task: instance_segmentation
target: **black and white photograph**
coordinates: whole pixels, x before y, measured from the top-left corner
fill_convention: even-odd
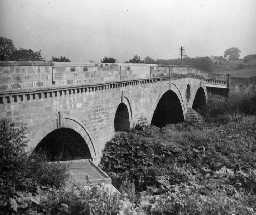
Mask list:
[[[63,0],[0,0],[0,215],[256,215],[256,0]]]

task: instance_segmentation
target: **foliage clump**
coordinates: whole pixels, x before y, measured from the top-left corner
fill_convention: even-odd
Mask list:
[[[247,114],[254,114],[254,97],[245,98],[241,101],[233,98],[229,101],[219,98],[210,101],[210,107],[206,114],[206,121],[202,124],[191,124],[187,123],[168,125],[160,129],[155,127],[139,127],[127,133],[119,133],[110,141],[106,145],[101,162],[102,168],[112,177],[114,185],[127,193],[130,200],[134,202],[138,209],[147,214],[243,214],[256,214],[256,131],[256,116]],[[134,191],[136,198],[132,197]],[[247,101],[246,105],[242,101]]]
[[[26,131],[25,127],[19,127],[7,120],[4,119],[0,121],[0,196],[0,209],[1,213],[7,214],[18,211],[18,200],[24,195],[21,193],[30,193],[32,196],[37,194],[38,190],[44,186],[51,188],[59,188],[64,185],[68,175],[66,170],[66,166],[57,163],[53,164],[48,163],[42,156],[34,155],[30,155],[25,151],[26,143]]]
[[[117,193],[109,193],[103,186],[99,185],[92,185],[83,187],[74,186],[68,190],[61,189],[57,190],[55,189],[45,192],[41,193],[40,203],[31,207],[35,214],[47,214],[60,215],[65,214],[69,215],[76,214],[83,214],[88,215],[93,214],[97,215],[110,214],[117,215],[119,211],[121,206],[120,195]]]
[[[229,122],[232,119],[237,119],[242,116],[255,115],[256,115],[256,94],[250,95],[241,95],[233,94],[228,98],[224,98],[220,96],[214,96],[210,97],[208,102],[207,105],[205,117],[208,122],[215,122],[220,123],[220,124]]]
[[[37,51],[34,51],[30,49],[26,49],[22,48],[18,49],[14,45],[12,40],[4,37],[0,37],[0,61],[42,61],[44,60],[41,54],[41,50]]]

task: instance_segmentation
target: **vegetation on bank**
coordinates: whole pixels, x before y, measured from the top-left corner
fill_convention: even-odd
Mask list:
[[[206,122],[202,124],[191,124],[185,123],[167,126],[161,129],[154,127],[139,127],[127,133],[120,133],[107,143],[101,162],[102,168],[112,177],[114,185],[127,193],[131,201],[146,214],[256,214],[256,115],[256,108],[255,97],[239,99],[232,98],[228,101],[220,97],[216,97],[209,102],[206,115]]]
[[[145,214],[155,215],[166,214],[240,214],[256,214],[256,96],[248,98],[232,98],[228,100],[218,97],[210,100],[205,117],[206,121],[202,124],[192,124],[186,123],[169,125],[163,128],[138,126],[129,132],[119,133],[110,141],[106,145],[100,165],[111,177],[114,185],[119,189],[120,194],[108,192],[104,186],[97,185],[81,186],[71,186],[67,189],[65,185],[68,179],[66,167],[57,163],[53,164],[47,163],[42,156],[33,155],[29,156],[25,151],[26,141],[26,129],[17,127],[8,121],[2,120],[0,124],[0,214]]]
[[[54,215],[71,214],[89,214],[93,215],[108,214],[118,214],[122,206],[126,204],[118,194],[111,194],[103,187],[99,185],[84,187],[70,184],[67,166],[57,162],[51,163],[47,162],[44,155],[31,154],[25,153],[26,141],[26,129],[23,127],[18,127],[13,123],[7,120],[2,119],[0,122],[0,206],[0,215],[17,214],[50,214]]]
[[[68,176],[66,171],[66,167],[58,163],[51,164],[46,161],[42,155],[41,156],[34,154],[30,155],[25,152],[26,142],[26,129],[23,127],[16,127],[15,124],[7,120],[1,120],[0,123],[0,195],[0,214],[8,214],[25,210],[28,206],[28,203],[24,203],[24,199],[31,203],[35,200],[33,196],[36,196],[41,188],[57,189],[63,186]]]

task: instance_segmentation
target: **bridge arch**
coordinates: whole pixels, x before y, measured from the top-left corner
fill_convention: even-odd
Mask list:
[[[49,148],[49,145],[51,141],[55,142],[54,145],[58,146],[58,142],[60,147],[65,146],[63,150],[68,150],[72,153],[69,156],[69,158],[74,159],[82,158],[95,159],[97,155],[96,156],[96,151],[94,146],[93,141],[87,130],[85,129],[84,125],[77,120],[69,117],[65,117],[61,119],[61,125],[59,126],[56,125],[56,120],[46,121],[42,127],[37,133],[34,138],[32,138],[33,143],[37,145],[33,147],[33,152],[40,151],[40,149],[45,149]],[[69,159],[67,154],[63,157],[56,155],[61,152],[57,152],[59,153],[55,154],[58,159],[64,160]],[[70,147],[75,148],[80,148],[82,154],[77,153],[72,149],[70,151]],[[50,160],[55,160],[53,153],[50,153]],[[59,143],[64,139],[64,144]],[[65,140],[65,137],[70,135],[71,139],[68,136]],[[75,143],[72,141],[74,139]],[[54,152],[54,147],[52,150]],[[69,146],[66,145],[69,144]]]
[[[92,157],[89,148],[84,140],[81,135],[72,129],[70,128],[61,127],[56,129],[45,136],[36,147],[34,151],[36,153],[44,153],[46,156],[47,160],[52,161],[74,160],[77,159],[91,159]]]
[[[198,112],[199,113],[203,114],[205,111],[207,100],[207,96],[206,91],[202,88],[204,87],[199,87],[196,92],[195,95],[192,106],[192,108]]]
[[[130,128],[130,123],[129,110],[126,104],[122,102],[118,105],[116,112],[115,111],[114,123],[114,127],[115,131],[128,131]]]
[[[176,93],[172,90],[169,90],[164,93],[163,93],[158,101],[156,108],[154,110],[153,116],[151,122],[151,124],[156,126],[159,127],[163,127],[168,124],[181,122],[184,121],[183,108],[182,104],[180,101],[180,99]]]

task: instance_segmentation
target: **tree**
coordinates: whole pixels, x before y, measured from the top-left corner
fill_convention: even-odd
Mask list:
[[[41,55],[41,51],[34,51],[30,49],[26,49],[20,48],[22,49],[16,49],[16,47],[14,45],[12,40],[7,38],[1,37],[0,38],[0,60],[3,61],[40,61],[44,60],[42,56]]]
[[[14,45],[12,40],[4,37],[0,37],[0,61],[5,61],[9,60],[10,57],[16,49]]]
[[[30,49],[26,49],[20,48],[22,49],[15,50],[9,58],[9,60],[18,61],[40,61],[44,60],[42,56],[41,55],[41,51],[34,51]]]
[[[212,61],[209,57],[196,57],[198,58],[194,58],[188,59],[188,63],[186,64],[189,64],[198,69],[201,70],[208,72],[212,72],[214,69],[214,65]]]
[[[101,61],[101,63],[115,63],[116,61],[116,59],[111,57],[104,57]]]
[[[147,64],[155,64],[156,62],[154,59],[148,56],[144,58],[144,63]]]
[[[231,47],[233,48],[226,49],[224,53],[224,57],[231,61],[236,60],[238,60],[240,56],[241,50],[235,47]]]
[[[56,57],[52,56],[52,61],[55,62],[70,62],[72,61],[68,58],[64,56]]]
[[[127,62],[132,63],[143,63],[143,59],[142,61],[139,55],[135,55],[135,56]]]
[[[243,58],[245,59],[243,59],[245,63],[254,62],[256,62],[256,54],[251,54],[253,55],[248,55]]]

